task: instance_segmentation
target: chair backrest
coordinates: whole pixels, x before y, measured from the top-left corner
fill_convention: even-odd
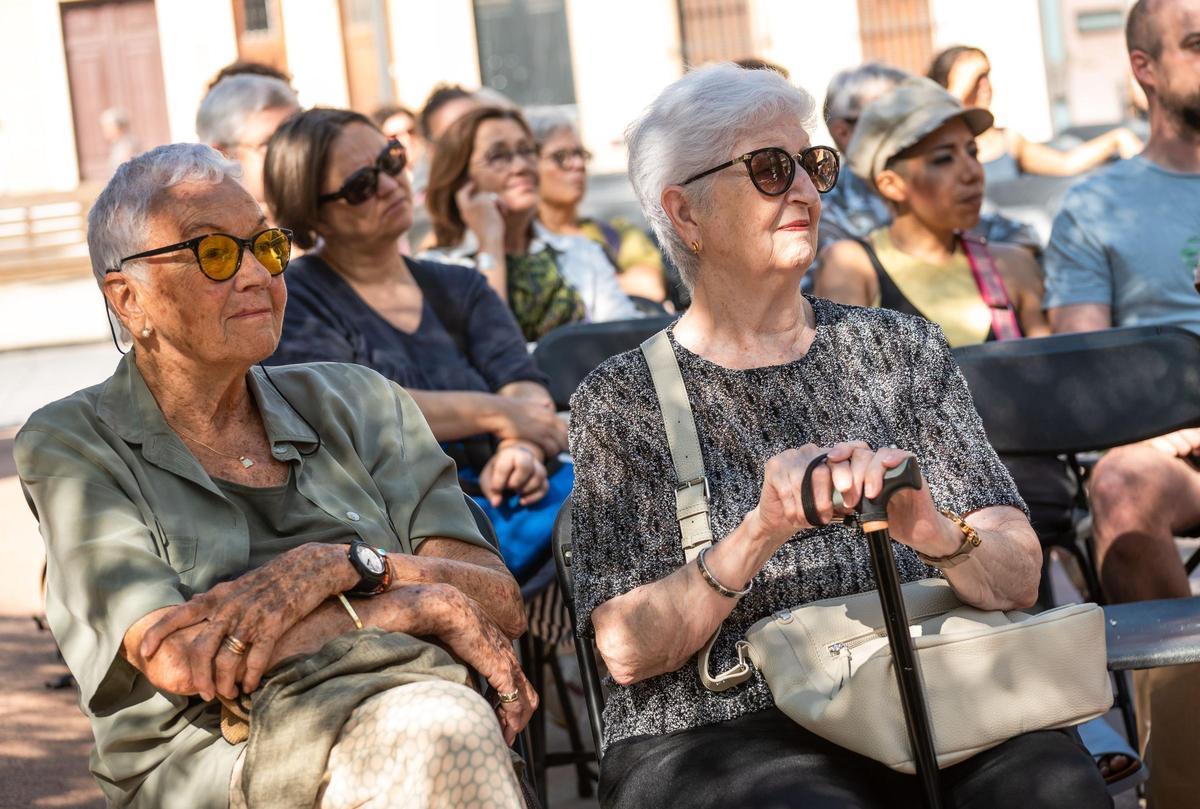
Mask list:
[[[1179,327],[1148,326],[990,343],[956,349],[953,353],[970,389],[992,446],[1002,454],[1056,454],[1100,450],[1135,442],[1183,428],[1200,425],[1200,336]]]
[[[536,364],[550,378],[550,391],[558,409],[568,409],[570,396],[589,373],[608,358],[636,348],[646,339],[672,322],[673,316],[660,316],[639,319],[567,325],[553,330],[540,339],[533,354]]]
[[[578,659],[591,732],[598,761],[601,756],[603,732],[602,714],[604,703],[603,689],[595,657],[595,652],[591,639],[579,637],[574,604],[575,593],[572,566],[572,533],[571,498],[567,497],[557,514],[552,535],[553,554],[560,588],[570,619]]]

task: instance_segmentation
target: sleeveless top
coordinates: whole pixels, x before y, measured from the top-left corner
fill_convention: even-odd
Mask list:
[[[862,243],[872,262],[879,288],[879,295],[872,305],[922,317],[941,326],[951,348],[996,340],[992,327],[992,313],[982,297],[965,253],[960,246],[947,264],[935,265],[903,253],[893,245],[887,226],[871,232]]]

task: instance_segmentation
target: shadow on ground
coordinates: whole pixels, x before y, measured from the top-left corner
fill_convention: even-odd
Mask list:
[[[57,659],[50,633],[39,632],[30,618],[0,617],[0,807],[10,809],[105,809],[103,798],[87,769],[87,758],[92,745],[92,736],[87,721],[78,709],[76,688],[49,690],[42,683],[66,672],[65,666]]]

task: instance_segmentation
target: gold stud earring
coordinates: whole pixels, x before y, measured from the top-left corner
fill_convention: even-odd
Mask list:
[[[701,247],[698,241],[693,240],[690,244],[690,246],[693,252],[698,255],[701,251]]]

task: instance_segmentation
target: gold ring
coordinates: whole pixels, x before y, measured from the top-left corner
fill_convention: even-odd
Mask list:
[[[498,692],[496,693],[501,704],[509,704],[515,702],[519,699],[519,692],[514,690],[514,691],[508,693]]]
[[[248,648],[247,644],[239,639],[231,635],[226,635],[221,644],[234,654],[239,656],[245,654]]]

